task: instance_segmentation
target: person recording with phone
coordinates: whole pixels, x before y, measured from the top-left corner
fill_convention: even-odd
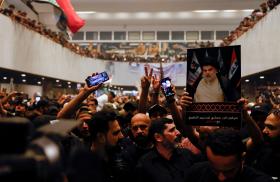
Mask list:
[[[78,95],[67,104],[64,106],[62,110],[58,113],[57,118],[71,118],[71,117],[79,107],[82,102],[93,92],[99,89],[103,84],[104,83],[99,83],[96,85],[90,85],[86,84],[83,88],[81,88]],[[97,75],[97,73],[93,73],[92,77]]]

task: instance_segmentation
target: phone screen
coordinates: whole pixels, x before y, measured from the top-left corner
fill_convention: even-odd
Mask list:
[[[97,74],[98,75],[88,77],[86,80],[86,82],[89,87],[94,86],[95,86],[108,80],[109,80],[108,74],[105,72],[104,72]]]
[[[41,97],[40,96],[36,96],[35,99],[36,102],[40,101]]]
[[[175,94],[172,89],[171,83],[171,79],[168,77],[167,78],[163,78],[160,82],[161,82],[161,86],[165,96],[167,97],[175,95]]]

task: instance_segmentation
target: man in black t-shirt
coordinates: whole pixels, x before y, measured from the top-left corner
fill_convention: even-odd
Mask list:
[[[148,153],[141,158],[138,163],[136,167],[136,178],[138,182],[183,182],[189,168],[194,162],[194,156],[189,150],[185,149],[181,149],[177,148],[181,140],[180,133],[176,128],[174,123],[172,119],[163,118],[152,121],[151,125],[149,129],[149,137],[153,140],[154,146],[153,150]]]
[[[239,132],[235,130],[227,128],[228,129],[219,129],[209,134],[206,144],[206,153],[208,160],[207,162],[198,163],[192,166],[186,179],[186,182],[217,182],[221,181],[236,182],[268,182],[273,181],[272,178],[247,166],[243,165],[243,153],[245,150],[245,146],[242,142],[241,136]]]

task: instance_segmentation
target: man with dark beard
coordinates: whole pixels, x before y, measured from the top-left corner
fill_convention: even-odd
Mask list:
[[[70,182],[74,181],[74,182],[78,181],[87,182],[93,181],[114,182],[118,182],[123,175],[124,163],[119,156],[121,152],[120,142],[123,138],[122,132],[117,120],[116,119],[116,115],[114,112],[104,111],[100,111],[95,113],[92,117],[87,123],[88,124],[91,142],[91,153],[87,150],[79,150],[74,153],[71,158],[70,163],[71,163],[68,177]]]
[[[89,127],[90,136],[92,140],[91,151],[99,156],[104,162],[106,169],[105,173],[106,177],[105,181],[113,182],[118,181],[122,178],[125,173],[126,175],[125,169],[126,171],[126,165],[120,156],[121,150],[122,150],[121,145],[121,141],[124,137],[121,131],[121,128],[118,123],[116,119],[116,115],[114,112],[104,111],[99,111],[94,114],[92,118],[88,123]]]
[[[263,139],[257,140],[254,141],[252,138],[252,142],[247,142],[247,147],[250,149],[247,154],[246,159],[247,164],[251,165],[251,166],[264,172],[274,177],[279,179],[280,175],[280,170],[279,166],[280,162],[280,110],[276,109],[271,112],[267,117],[264,123],[264,128],[262,132],[263,134]]]
[[[126,162],[128,169],[127,167],[126,173],[123,178],[123,181],[131,181],[135,178],[133,178],[133,173],[138,161],[142,156],[150,151],[151,151],[153,145],[151,140],[149,140],[148,136],[148,132],[150,125],[151,121],[149,117],[143,113],[139,113],[132,117],[130,124],[131,138],[133,142],[133,144],[125,149],[122,153],[122,159]]]
[[[184,178],[188,171],[191,165],[195,162],[193,154],[187,149],[178,148],[178,144],[180,143],[181,139],[181,134],[176,128],[173,120],[168,118],[161,118],[156,120],[152,121],[151,125],[149,129],[149,138],[154,142],[154,148],[148,153],[141,158],[138,163],[136,169],[136,177],[137,181],[142,182],[183,182]]]
[[[137,113],[131,120],[131,131],[133,136],[133,140],[135,143],[135,145],[139,147],[144,149],[148,148],[148,149],[152,147],[152,143],[148,138],[148,132],[150,125],[151,121],[148,116],[142,113]]]
[[[145,154],[150,151],[153,145],[151,141],[148,137],[148,132],[150,125],[151,121],[149,117],[143,113],[139,113],[132,117],[130,125],[132,137],[133,145],[130,146],[125,150],[123,152],[124,159],[129,163],[130,168],[134,168],[136,165],[138,160]]]

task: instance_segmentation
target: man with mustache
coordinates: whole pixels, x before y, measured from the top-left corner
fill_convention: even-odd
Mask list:
[[[153,141],[154,147],[151,151],[142,157],[138,162],[136,169],[136,177],[137,181],[142,182],[183,182],[189,168],[194,162],[194,156],[188,149],[177,148],[181,140],[181,133],[177,130],[173,120],[168,118],[161,118],[156,120],[152,121],[151,125],[149,129],[149,138]]]

